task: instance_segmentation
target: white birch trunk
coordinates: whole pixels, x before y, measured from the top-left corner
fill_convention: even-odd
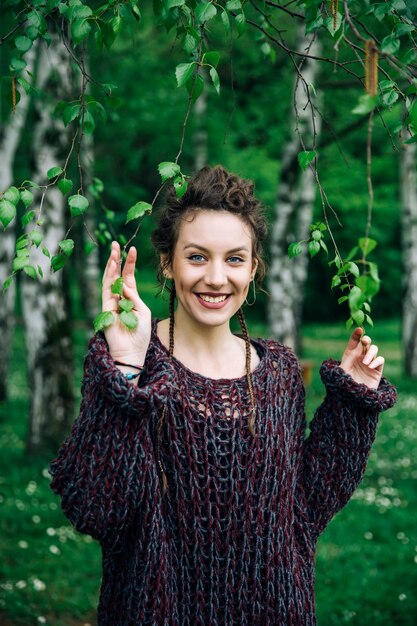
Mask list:
[[[207,135],[206,116],[207,102],[206,87],[196,101],[194,107],[194,119],[195,123],[194,140],[194,151],[195,159],[194,157],[195,170],[198,171],[203,167],[207,165],[208,155],[207,141],[208,139]],[[206,78],[207,73],[204,71],[204,78]]]
[[[271,297],[268,304],[268,314],[270,335],[299,352],[300,348],[300,328],[303,299],[303,290],[307,274],[308,259],[305,251],[295,258],[289,260],[287,250],[290,243],[308,238],[308,225],[312,222],[314,201],[316,190],[313,172],[308,168],[303,172],[298,163],[298,154],[303,148],[297,131],[295,110],[291,118],[291,126],[294,130],[293,136],[284,148],[271,239],[271,261],[268,286]],[[296,81],[294,100],[295,107],[298,113],[298,124],[306,149],[310,149],[314,133],[312,114],[304,81],[308,86],[315,83],[318,67],[314,60],[306,59],[299,68],[304,80]],[[300,42],[299,50],[303,52],[310,46],[310,54],[317,55],[320,49],[316,38],[311,44],[312,35],[305,35],[302,27],[299,37]],[[319,117],[314,117],[316,137],[320,131]],[[313,100],[313,94],[310,90],[310,99]]]
[[[64,292],[63,271],[51,273],[49,259],[41,252],[44,244],[53,255],[58,249],[58,242],[65,237],[65,201],[61,193],[55,186],[45,194],[41,215],[42,223],[41,228],[44,238],[39,248],[31,250],[31,262],[42,267],[44,277],[42,281],[34,281],[24,276],[22,291],[24,320],[25,324],[29,379],[31,394],[29,428],[27,445],[30,452],[49,447],[56,448],[69,427],[73,417],[72,410],[73,404],[71,343],[67,304]],[[42,97],[36,101],[36,113],[37,119],[32,143],[34,170],[32,177],[36,182],[44,182],[49,168],[62,164],[69,145],[68,131],[61,121],[53,118],[52,113],[56,100],[70,100],[70,80],[71,74],[68,54],[61,40],[54,33],[51,47],[42,46],[38,65],[37,88]],[[38,193],[34,206],[41,201]]]
[[[24,90],[20,89],[20,98],[15,113],[11,113],[10,117],[6,124],[0,128],[0,189],[3,193],[13,182],[13,167],[15,155],[21,140],[21,135],[25,124],[30,101],[30,97]],[[6,399],[7,393],[7,377],[11,352],[11,345],[14,327],[15,281],[13,281],[5,293],[0,293],[0,326],[1,330],[0,337],[0,400]],[[15,223],[13,223],[5,231],[0,232],[0,289],[7,278],[12,272],[12,262],[14,257],[16,233]],[[25,57],[28,71],[33,74],[37,48],[39,48],[36,41]]]
[[[404,367],[406,375],[417,379],[417,187],[416,162],[417,145],[413,144],[403,144],[401,160],[401,187],[403,255],[405,291],[403,306],[402,330],[404,355]]]

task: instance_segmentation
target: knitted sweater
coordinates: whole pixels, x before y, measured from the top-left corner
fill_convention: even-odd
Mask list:
[[[362,477],[375,434],[379,412],[393,406],[396,390],[383,378],[377,391],[355,382],[334,360],[325,360],[320,371],[327,393],[310,426],[310,435],[305,439],[304,389],[299,364],[291,350],[274,340],[251,340],[261,359],[252,375],[255,398],[255,430],[260,436],[253,439],[248,429],[250,406],[246,378],[212,379],[193,372],[174,358],[173,362],[156,334],[156,319],[139,386],[131,384],[114,364],[103,334],[99,333],[91,339],[85,363],[80,414],[50,467],[52,489],[62,497],[62,510],[77,530],[101,541],[103,573],[98,613],[98,626],[314,626],[314,555],[317,538],[334,515],[347,503]],[[168,490],[164,501],[155,456],[156,424],[165,402],[168,408],[159,452],[167,476]]]

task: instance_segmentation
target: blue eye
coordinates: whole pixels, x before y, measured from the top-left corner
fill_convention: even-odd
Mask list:
[[[229,261],[231,261],[233,263],[243,263],[244,261],[245,260],[240,257],[236,256],[231,256],[233,257],[229,257]]]
[[[196,253],[189,256],[188,259],[199,262],[204,259],[203,255],[199,254]],[[196,258],[197,257],[199,258]]]

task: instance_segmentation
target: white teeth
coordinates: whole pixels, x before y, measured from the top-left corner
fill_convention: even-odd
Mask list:
[[[217,297],[213,297],[205,295],[200,295],[200,298],[207,302],[214,303],[219,303],[224,301],[227,297],[226,295]]]

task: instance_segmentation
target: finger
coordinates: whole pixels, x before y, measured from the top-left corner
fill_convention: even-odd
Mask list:
[[[375,359],[372,362],[369,366],[370,369],[377,369],[382,372],[382,371],[385,361],[384,357],[380,356]]]
[[[117,277],[117,264],[113,258],[110,263],[106,280],[105,284],[103,284],[102,295],[102,311],[117,311],[118,309],[119,296],[111,292],[111,286],[114,281]]]
[[[361,327],[357,327],[353,332],[350,337],[347,345],[347,349],[350,350],[354,350],[360,343],[361,339],[363,335],[363,330]]]
[[[369,365],[373,360],[376,356],[378,352],[378,347],[374,344],[369,347],[365,356],[362,362],[367,365]]]
[[[110,266],[113,259],[116,264],[116,268],[112,268],[112,273],[111,282],[115,281],[114,275],[115,277],[115,270],[117,273],[117,265],[119,261],[120,257],[120,247],[117,242],[113,241],[112,244],[110,254],[104,271],[102,283],[107,285],[109,281],[109,274]]]
[[[135,277],[135,269],[136,265],[137,253],[136,248],[132,246],[129,250],[123,270],[122,274],[125,283],[128,287],[132,288],[136,286]]]
[[[134,305],[134,309],[138,312],[140,312],[143,308],[145,306],[137,291],[136,287],[132,288],[130,288],[125,284],[124,283],[123,290],[123,294],[124,296],[132,301]]]

